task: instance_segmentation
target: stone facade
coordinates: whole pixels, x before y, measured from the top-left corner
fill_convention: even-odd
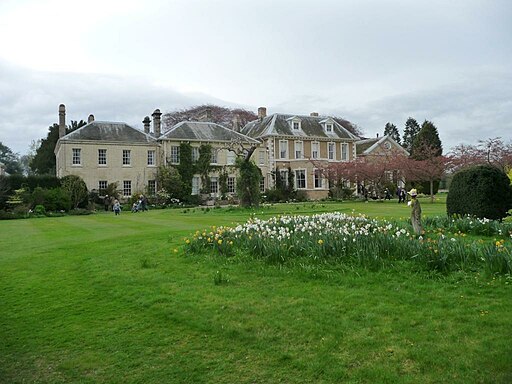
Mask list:
[[[85,182],[89,190],[99,191],[111,183],[117,183],[119,189],[125,197],[138,193],[145,193],[155,185],[157,166],[160,162],[158,158],[160,152],[158,144],[149,145],[130,143],[102,143],[82,141],[69,141],[60,144],[56,153],[57,159],[57,177],[63,177],[69,175],[76,175],[81,177]],[[149,164],[148,159],[152,159]]]
[[[193,176],[192,194],[206,193],[217,199],[220,195],[219,173],[226,172],[228,176],[228,195],[234,195],[236,172],[234,165],[237,156],[252,148],[254,151],[251,158],[262,170],[263,180],[260,187],[262,191],[275,187],[276,172],[280,173],[284,180],[288,180],[287,173],[291,171],[294,177],[294,188],[305,193],[308,198],[313,200],[327,198],[329,190],[328,179],[321,173],[330,163],[352,161],[358,156],[376,156],[390,151],[403,149],[389,137],[362,140],[332,118],[319,116],[317,112],[307,116],[275,114],[267,116],[265,107],[259,107],[257,120],[249,123],[238,132],[208,121],[186,121],[178,123],[165,132],[161,132],[160,109],[153,112],[153,132],[149,132],[151,119],[147,116],[143,119],[144,131],[140,131],[123,123],[94,121],[93,115],[89,117],[87,125],[60,138],[55,149],[57,164],[57,176],[76,175],[84,179],[89,190],[99,191],[111,183],[117,183],[124,197],[139,193],[154,193],[157,189],[156,180],[158,165],[177,165],[180,160],[180,143],[190,143],[193,151],[192,156],[197,158],[201,144],[211,145],[213,153],[210,190],[205,191],[199,174]],[[65,125],[65,106],[59,105],[59,125]]]
[[[294,188],[305,193],[308,198],[314,200],[328,197],[329,188],[328,181],[323,174],[322,170],[331,162],[354,161],[356,154],[356,147],[355,143],[359,138],[337,123],[333,118],[319,116],[316,112],[308,116],[274,114],[266,117],[266,108],[259,108],[258,113],[259,119],[248,124],[242,129],[242,133],[259,140],[262,144],[259,149],[266,151],[266,158],[265,163],[255,161],[260,167],[265,178],[265,188],[267,189],[275,187],[275,173],[279,171],[285,180],[289,171],[293,172],[294,178]]]

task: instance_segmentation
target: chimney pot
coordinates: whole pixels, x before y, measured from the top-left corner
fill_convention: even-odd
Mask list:
[[[161,134],[161,120],[160,118],[162,114],[159,109],[155,109],[155,110],[152,115],[153,119],[153,128],[155,137],[157,137],[158,138]]]
[[[241,125],[240,116],[237,114],[236,113],[233,117],[233,130],[237,132],[240,132]]]
[[[311,112],[310,115],[312,117],[318,117],[319,116],[318,112]]]
[[[150,132],[150,123],[151,121],[149,117],[150,116],[146,116],[142,122],[143,122],[144,126],[144,132],[147,134],[151,133]]]
[[[59,107],[59,138],[65,136],[66,132],[66,111],[65,106],[64,104],[60,104]]]
[[[206,111],[206,121],[211,122],[212,120],[212,109],[209,107],[207,107],[205,113]]]
[[[265,118],[267,114],[266,107],[259,107],[258,110],[258,117],[260,121],[264,118]]]
[[[94,122],[95,119],[93,114],[90,114],[88,117],[88,124]]]

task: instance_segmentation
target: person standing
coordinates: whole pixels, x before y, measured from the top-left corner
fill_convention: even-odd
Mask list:
[[[411,221],[414,231],[417,235],[421,235],[423,232],[421,221],[421,206],[419,201],[417,198],[417,189],[412,189],[408,192],[411,197],[411,199],[408,205],[411,206]]]
[[[121,206],[118,200],[117,199],[114,201],[113,210],[114,211],[116,216],[120,214],[121,210]]]
[[[147,211],[148,210],[147,205],[148,201],[145,195],[140,195],[141,206],[141,210],[143,211]]]
[[[398,203],[401,203],[402,201],[402,188],[400,187],[398,187],[397,192],[398,199]]]
[[[104,200],[104,207],[105,211],[109,211],[110,210],[111,198],[110,199],[109,195],[105,195]]]

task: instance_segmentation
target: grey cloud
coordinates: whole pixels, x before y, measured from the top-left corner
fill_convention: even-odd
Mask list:
[[[16,68],[0,62],[0,93],[2,97],[0,103],[0,140],[14,151],[22,154],[27,152],[31,141],[46,137],[48,127],[58,120],[58,104],[65,103],[67,110],[67,121],[85,119],[92,113],[97,120],[106,120],[123,121],[138,128],[142,128],[142,119],[159,107],[163,112],[205,103],[229,104],[211,96],[197,93],[192,95],[184,94],[171,89],[152,84],[140,78],[123,78],[111,75],[39,72]]]
[[[434,121],[438,128],[445,151],[460,143],[475,143],[480,139],[499,136],[506,140],[511,140],[512,124],[512,73],[495,72],[491,73],[481,73],[465,79],[464,81],[427,90],[420,90],[391,97],[384,98],[355,110],[347,110],[345,117],[359,124],[371,136],[377,132],[382,133],[386,122],[390,121],[402,129],[406,119],[410,116],[416,118],[420,124],[424,119]]]

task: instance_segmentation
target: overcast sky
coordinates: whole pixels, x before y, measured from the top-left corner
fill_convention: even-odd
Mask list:
[[[476,143],[480,139],[501,136],[507,143],[512,137],[512,1],[506,0],[307,0],[210,0],[95,0],[81,1],[59,0],[0,0],[0,141],[19,154],[26,154],[32,141],[46,137],[48,127],[58,120],[58,104],[67,105],[67,121],[85,119],[91,113],[99,120],[123,121],[142,129],[142,119],[156,108],[165,112],[205,103],[256,110],[260,106],[266,106],[268,113],[308,114],[313,111],[343,117],[360,127],[366,136],[382,133],[385,122],[393,122],[401,131],[409,115],[421,122],[431,119],[438,128],[445,152],[459,143]]]

